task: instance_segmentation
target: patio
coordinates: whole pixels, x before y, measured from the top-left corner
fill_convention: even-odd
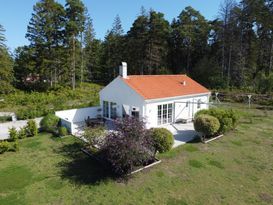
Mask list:
[[[172,132],[172,133],[174,137],[174,143],[173,148],[184,144],[188,142],[193,140],[194,138],[198,136],[198,134],[194,129],[193,123],[192,122],[190,123],[185,123],[187,124],[179,123],[171,124],[163,126],[162,127],[167,129]],[[84,122],[80,123],[78,123],[77,126],[75,136],[85,141],[86,140],[82,137],[84,130],[84,126],[85,128]],[[106,120],[105,125],[108,131],[112,131],[115,130],[114,122],[110,120]]]
[[[188,142],[193,140],[198,134],[194,129],[193,123],[192,122],[190,123],[183,124],[181,123],[170,124],[165,126],[161,126],[167,129],[173,133],[174,137],[174,143],[173,148],[177,147],[178,146],[182,145]]]

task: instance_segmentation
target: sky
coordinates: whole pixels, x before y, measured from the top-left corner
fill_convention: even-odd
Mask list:
[[[106,33],[112,26],[114,18],[118,14],[121,19],[123,28],[126,33],[129,29],[139,13],[141,6],[143,6],[148,10],[151,8],[156,11],[161,12],[165,14],[165,18],[171,22],[172,19],[178,16],[185,7],[190,6],[199,11],[206,19],[210,20],[217,17],[221,0],[82,0],[87,8],[90,15],[93,20],[94,27],[96,34],[96,38],[103,39]],[[6,43],[12,52],[18,46],[28,45],[29,43],[25,36],[27,30],[27,26],[31,17],[31,14],[33,10],[33,5],[39,0],[0,0],[0,24],[3,25],[6,30],[5,34],[7,41]],[[64,5],[65,0],[56,0]]]

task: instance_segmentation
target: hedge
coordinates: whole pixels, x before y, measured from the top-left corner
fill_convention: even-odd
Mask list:
[[[169,151],[172,147],[174,143],[174,138],[172,133],[168,130],[164,128],[152,128],[151,130],[151,134],[153,141],[154,139],[154,144],[156,151],[160,152],[161,153]]]

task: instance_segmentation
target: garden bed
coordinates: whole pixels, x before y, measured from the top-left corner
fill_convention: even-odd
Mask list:
[[[220,138],[224,136],[225,135],[221,134],[220,135],[209,138],[205,140],[202,140],[203,144],[204,142],[205,144]]]
[[[154,166],[162,162],[160,161],[162,160],[160,160],[156,158],[153,159],[153,160],[148,163],[148,164],[141,167],[139,167],[127,175],[128,176],[135,174],[149,168]],[[89,151],[85,148],[81,148],[81,151],[84,153],[97,161],[105,167],[107,166],[105,162],[100,158],[96,156]]]

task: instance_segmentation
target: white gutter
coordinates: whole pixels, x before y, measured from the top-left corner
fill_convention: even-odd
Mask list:
[[[179,96],[171,97],[162,98],[150,99],[145,100],[146,103],[156,102],[158,101],[169,100],[173,100],[182,98],[187,97],[194,97],[198,96],[211,95],[211,92],[206,92],[208,93],[204,93],[192,94]]]

